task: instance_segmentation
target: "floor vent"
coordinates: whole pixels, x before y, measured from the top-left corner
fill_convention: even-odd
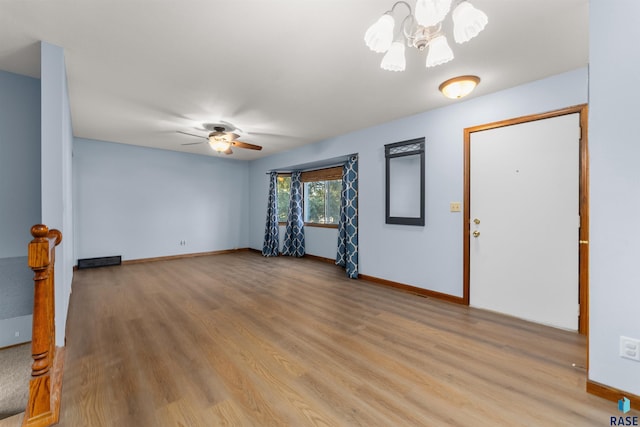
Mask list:
[[[107,257],[102,257],[82,259],[78,259],[78,269],[83,269],[101,267],[108,266],[121,265],[121,256],[111,256]]]

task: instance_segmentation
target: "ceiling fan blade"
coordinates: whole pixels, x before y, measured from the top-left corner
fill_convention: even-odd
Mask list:
[[[184,146],[191,145],[196,145],[201,144],[204,142],[202,141],[198,142],[190,143],[186,143],[180,144]]]
[[[200,135],[190,133],[181,131],[175,131],[178,133],[182,134],[196,137],[201,138],[208,139],[207,137]]]
[[[229,155],[233,153],[233,152],[230,147],[228,149],[223,152],[228,155]]]
[[[262,150],[262,146],[252,144],[240,141],[232,141],[231,144],[235,147],[247,149],[258,150]]]

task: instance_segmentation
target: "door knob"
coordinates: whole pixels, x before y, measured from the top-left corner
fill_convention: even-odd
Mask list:
[[[480,236],[480,232],[478,230],[474,230],[472,234],[474,238],[475,237],[476,238]]]

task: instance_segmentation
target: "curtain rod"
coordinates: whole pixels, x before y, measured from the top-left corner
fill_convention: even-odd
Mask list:
[[[342,166],[346,163],[346,160],[339,163],[331,164],[325,166],[299,170],[300,172],[304,172],[313,171],[331,168],[335,167]],[[270,170],[265,173],[268,175],[272,172],[283,173],[290,173],[296,170],[297,169],[285,170],[280,170],[276,169],[274,170]]]

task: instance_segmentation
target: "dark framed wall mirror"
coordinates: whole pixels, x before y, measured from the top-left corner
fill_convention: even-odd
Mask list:
[[[386,181],[386,224],[394,224],[424,226],[425,222],[425,138],[418,138],[385,145]]]

